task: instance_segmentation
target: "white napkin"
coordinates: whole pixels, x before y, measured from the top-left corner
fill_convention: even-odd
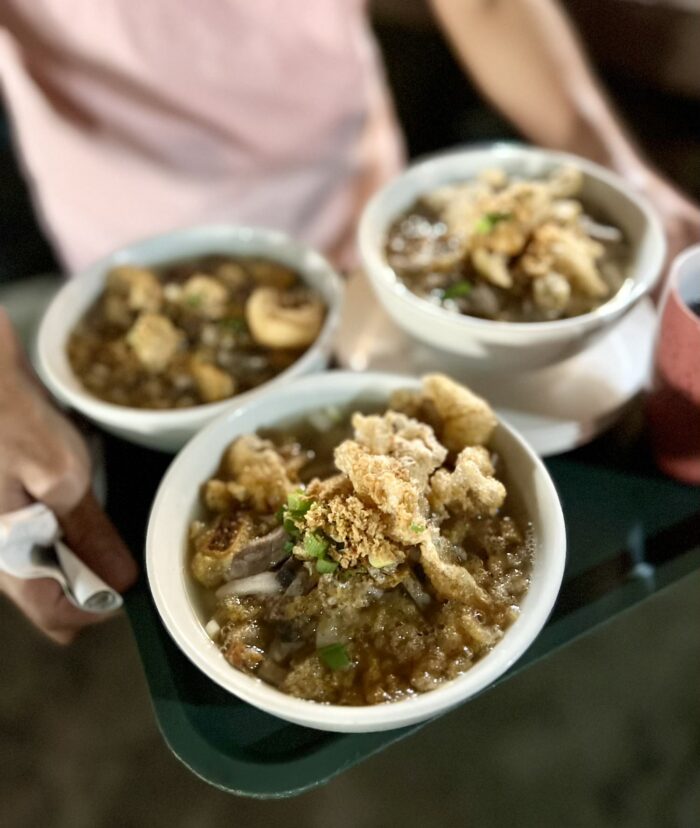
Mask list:
[[[123,605],[121,596],[101,579],[60,540],[61,528],[55,515],[45,504],[35,503],[23,509],[0,516],[0,570],[19,578],[28,579],[49,577],[57,581],[62,587],[68,599],[79,609],[96,613],[109,612]]]

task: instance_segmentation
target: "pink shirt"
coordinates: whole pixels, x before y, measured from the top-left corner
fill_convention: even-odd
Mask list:
[[[402,162],[402,145],[383,81],[380,60],[365,19],[365,0],[198,0],[190,3],[156,0],[0,0],[0,81],[37,210],[60,257],[73,270],[137,238],[183,226],[219,221],[278,227],[330,254],[345,265],[352,261],[356,215],[369,194],[398,170]]]

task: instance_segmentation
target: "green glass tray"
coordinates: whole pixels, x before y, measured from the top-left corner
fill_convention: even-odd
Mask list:
[[[564,584],[550,621],[531,648],[501,681],[683,576],[700,567],[700,490],[675,483],[658,475],[650,463],[643,438],[630,442],[627,430],[619,428],[587,447],[546,461],[562,499],[567,524],[569,548]],[[143,578],[126,598],[126,607],[141,655],[159,727],[168,746],[183,763],[206,782],[236,794],[261,798],[293,796],[320,784],[415,731],[418,727],[374,734],[344,735],[323,733],[292,725],[259,711],[229,695],[200,673],[180,652],[162,626]],[[105,456],[109,483],[108,510],[133,550],[142,550],[150,503],[170,457],[105,437]]]

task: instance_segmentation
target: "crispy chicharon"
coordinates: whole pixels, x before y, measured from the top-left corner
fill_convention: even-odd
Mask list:
[[[494,477],[494,470],[488,451],[482,446],[466,447],[459,455],[453,471],[442,469],[437,470],[431,480],[429,499],[433,510],[440,515],[446,515],[450,511],[465,517],[477,517],[494,514],[503,504],[506,494],[505,486]]]
[[[207,517],[191,526],[192,570],[196,580],[215,592],[215,609],[205,629],[230,664],[294,696],[335,704],[376,704],[425,692],[465,671],[495,644],[518,615],[519,599],[528,587],[530,556],[525,536],[504,507],[506,490],[495,474],[496,455],[486,446],[496,420],[485,402],[441,375],[432,375],[419,390],[395,396],[393,407],[381,414],[356,414],[337,423],[342,436],[323,417],[275,442],[255,434],[239,438],[229,446],[216,473],[201,489]],[[299,473],[307,457],[317,471],[328,467],[334,458],[336,470],[308,481],[312,466]]]
[[[224,458],[223,471],[242,488],[254,509],[260,512],[270,511],[274,512],[282,506],[288,494],[296,488],[298,479],[295,465],[287,461],[276,448],[272,442],[254,435],[248,435],[237,438],[231,445]]]
[[[340,545],[341,549],[333,555],[344,569],[364,563],[376,568],[381,568],[402,562],[405,558],[405,550],[389,537],[390,521],[384,513],[367,505],[355,495],[345,495],[341,494],[316,502],[305,516],[305,527],[312,531],[320,529],[327,536]]]
[[[191,534],[194,550],[191,566],[194,575],[201,584],[210,587],[217,587],[224,579],[224,575],[235,555],[255,537],[258,531],[253,516],[245,512],[219,514],[211,528],[206,528],[201,524],[195,523]]]
[[[369,449],[349,439],[335,449],[335,463],[349,478],[357,495],[364,500],[368,500],[374,507],[385,514],[389,520],[390,536],[398,542],[409,544],[416,542],[416,532],[411,527],[424,525],[428,515],[428,504],[424,489],[412,478],[408,465],[397,458],[371,453]]]
[[[415,391],[402,390],[393,394],[390,400],[390,406],[414,417],[419,417],[434,426],[437,436],[443,445],[452,452],[458,452],[467,446],[484,445],[488,442],[497,424],[496,416],[486,401],[463,386],[443,374],[430,374],[423,378],[422,389]]]
[[[504,174],[504,170],[491,170],[476,179],[440,187],[422,196],[397,219],[389,231],[386,248],[389,262],[409,288],[423,298],[454,312],[497,321],[537,322],[577,316],[595,309],[621,287],[625,277],[619,258],[625,239],[617,227],[605,227],[588,215],[582,198],[583,178],[581,171],[573,167],[561,167],[538,179],[526,180]]]
[[[426,484],[429,477],[445,460],[447,452],[437,439],[433,430],[429,425],[400,413],[389,410],[382,416],[375,415],[367,416],[357,413],[352,418],[355,440],[374,454],[384,454],[399,460],[413,478],[422,486]]]
[[[367,416],[357,413],[352,417],[353,435],[335,448],[334,459],[339,473],[322,480],[314,478],[300,495],[307,507],[296,517],[293,553],[308,561],[313,554],[303,544],[307,532],[325,539],[327,560],[345,570],[361,567],[382,571],[384,576],[404,562],[409,554],[419,554],[425,572],[438,595],[447,600],[488,602],[488,597],[469,571],[451,558],[450,541],[439,533],[441,522],[455,518],[466,521],[494,515],[503,504],[507,490],[497,478],[486,446],[497,421],[487,402],[441,374],[425,376],[421,390],[396,394],[392,402],[403,410]],[[245,515],[270,514],[285,504],[290,493],[298,491],[299,458],[255,434],[234,440],[224,457],[219,478],[212,478],[203,489],[203,499],[210,510],[222,516],[212,529],[195,539],[195,575],[212,583],[243,543],[255,535],[254,521]]]

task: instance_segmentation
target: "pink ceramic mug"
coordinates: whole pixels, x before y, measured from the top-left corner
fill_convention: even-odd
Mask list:
[[[648,411],[653,450],[657,464],[663,472],[685,482],[700,485],[700,244],[686,250],[673,263],[663,298],[660,325],[656,350],[654,386],[649,399]]]

